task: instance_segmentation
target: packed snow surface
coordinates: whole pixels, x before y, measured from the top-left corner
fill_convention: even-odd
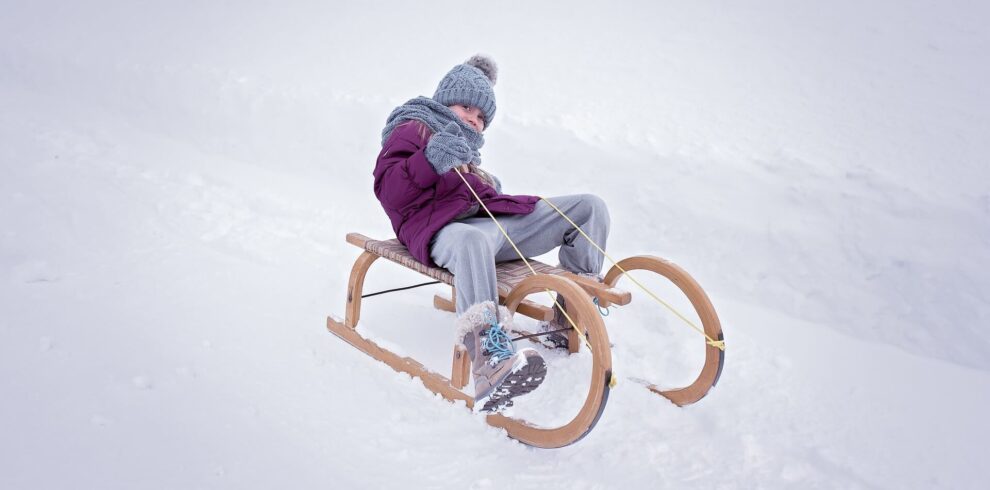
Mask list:
[[[0,459],[0,488],[924,488],[986,488],[984,441],[990,440],[990,203],[989,6],[975,1],[712,2],[387,2],[5,2],[0,17]],[[430,95],[445,71],[478,51],[491,54],[500,65],[497,117],[487,132],[483,166],[500,177],[509,193],[552,195],[593,192],[607,201],[612,218],[611,256],[655,254],[679,263],[705,287],[721,318],[728,350],[719,386],[696,405],[679,408],[629,380],[642,377],[671,388],[688,383],[700,368],[704,345],[698,334],[633,290],[634,303],[606,317],[618,381],[599,424],[584,440],[561,450],[539,450],[520,445],[459,404],[448,403],[325,331],[325,318],[343,315],[348,273],[359,251],[343,241],[350,230],[385,239],[393,233],[370,189],[384,118],[393,107],[416,95]],[[450,369],[453,316],[432,308],[435,286],[365,300],[361,332],[445,375]],[[512,414],[547,425],[567,419],[584,397],[590,356],[548,353],[547,384],[520,401]],[[367,278],[368,292],[420,282],[421,276],[381,261]],[[642,280],[685,311],[685,299],[657,277]]]

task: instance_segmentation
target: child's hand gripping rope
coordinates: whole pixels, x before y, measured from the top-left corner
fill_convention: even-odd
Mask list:
[[[480,163],[480,154],[477,150],[472,148],[464,136],[460,127],[455,122],[450,122],[443,130],[433,135],[430,139],[425,150],[426,157],[438,174],[443,174],[460,165],[470,163]]]

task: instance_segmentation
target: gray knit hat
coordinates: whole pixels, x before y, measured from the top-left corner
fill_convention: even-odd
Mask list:
[[[443,105],[465,104],[479,108],[484,116],[486,128],[490,126],[494,117],[496,109],[495,95],[492,87],[495,83],[497,78],[497,66],[491,58],[484,55],[478,54],[451,69],[440,82],[432,98]]]

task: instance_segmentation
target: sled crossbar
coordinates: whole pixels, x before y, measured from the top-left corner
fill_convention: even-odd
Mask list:
[[[426,286],[431,285],[440,284],[440,281],[431,281],[429,282],[421,283],[413,285],[385,290],[372,293],[368,293],[361,296],[363,299],[389,293],[408,290],[412,289]]]

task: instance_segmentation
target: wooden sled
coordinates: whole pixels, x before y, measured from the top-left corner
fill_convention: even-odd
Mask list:
[[[525,299],[531,294],[552,291],[565,298],[568,314],[582,332],[569,331],[570,352],[577,352],[586,339],[592,354],[592,371],[587,395],[579,412],[568,422],[557,427],[538,427],[523,420],[496,414],[486,416],[488,424],[505,429],[510,436],[528,445],[544,448],[558,448],[577,442],[592,430],[603,412],[612,382],[611,349],[606,329],[592,297],[602,306],[630,304],[631,293],[614,287],[625,271],[648,270],[666,276],[687,295],[702,321],[706,335],[722,341],[721,327],[706,294],[688,274],[670,262],[652,256],[636,256],[621,261],[607,273],[604,284],[533,260],[528,261],[539,274],[533,275],[521,260],[499,263],[496,267],[500,300],[511,312],[541,320],[552,320],[553,309]],[[435,296],[433,306],[446,311],[454,311],[453,275],[443,269],[425,266],[414,259],[397,240],[374,240],[357,233],[349,233],[346,241],[364,250],[353,266],[348,285],[345,318],[341,321],[328,316],[327,329],[360,350],[398,371],[420,378],[427,388],[451,401],[462,400],[471,409],[474,404],[473,397],[463,391],[470,378],[470,362],[464,345],[454,345],[451,378],[431,371],[415,360],[392,353],[359,334],[356,329],[360,316],[364,279],[372,263],[382,257],[450,285],[451,297]],[[692,403],[705,396],[718,379],[723,363],[723,350],[707,345],[705,364],[698,378],[689,386],[672,390],[663,390],[647,382],[642,384],[679,405]]]

